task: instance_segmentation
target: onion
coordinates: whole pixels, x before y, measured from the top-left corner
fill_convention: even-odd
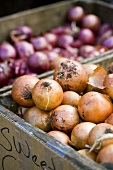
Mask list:
[[[101,123],[97,124],[97,125],[93,127],[89,133],[88,140],[88,145],[91,146],[90,151],[94,151],[93,150],[98,152],[100,150],[104,147],[108,145],[113,143],[113,126],[111,124],[105,123]]]
[[[85,14],[85,13],[84,9],[80,6],[73,6],[75,7],[71,7],[68,12],[67,17],[69,21],[74,21],[78,22],[82,20],[82,19]]]
[[[63,91],[60,85],[54,80],[47,78],[43,79],[42,79],[38,82],[36,84],[33,89],[32,93],[32,97],[34,102],[37,107],[43,110],[49,111],[57,107],[61,104],[63,97]]]
[[[63,62],[67,60],[67,58],[60,56],[56,59],[53,59],[50,63],[50,70],[53,70],[57,68],[58,66],[59,65]]]
[[[113,49],[113,36],[111,36],[107,38],[103,41],[102,45],[108,48],[109,49]]]
[[[99,29],[98,32],[99,37],[100,36],[106,33],[106,31],[111,30],[111,25],[108,23],[104,23],[102,24],[101,24]]]
[[[14,47],[14,45],[13,47],[10,43],[6,42],[3,42],[0,46],[0,62],[4,61],[11,58],[11,59],[15,59],[16,57],[16,51]]]
[[[110,115],[110,116],[106,117],[108,118],[104,120],[106,121],[103,122],[108,123],[112,125],[113,125],[113,113],[111,114]]]
[[[113,30],[111,29],[107,30],[106,31],[106,32],[99,36],[97,38],[96,42],[97,44],[101,44],[102,45],[106,39],[112,36],[113,34]]]
[[[62,87],[64,91],[70,91],[68,90],[74,91],[78,93],[83,92],[85,89],[87,85],[88,77],[88,76],[84,68],[79,62],[70,60],[67,60],[63,62],[55,69],[53,77],[53,79],[57,81]]]
[[[32,43],[35,50],[38,51],[43,50],[47,50],[49,46],[48,47],[48,43],[46,39],[44,38],[46,37],[40,36],[36,37],[31,39],[31,43]]]
[[[31,71],[36,73],[39,74],[40,74],[49,70],[50,64],[49,60],[47,56],[47,55],[42,52],[36,51],[38,52],[36,52],[28,58],[28,66]]]
[[[73,47],[76,48],[80,48],[83,44],[81,40],[77,39],[75,40],[71,43],[72,48]]]
[[[61,105],[56,108],[57,109],[52,110],[50,114],[51,114],[51,125],[53,130],[58,130],[62,131],[66,133],[70,133],[74,127],[74,126],[78,124],[80,120],[79,117],[77,110],[75,107],[68,105]]]
[[[45,111],[40,109],[35,106],[32,107],[27,109],[25,113],[23,115],[23,119],[30,124],[46,132],[50,131],[51,130],[50,117],[49,112]]]
[[[94,31],[98,31],[100,27],[101,23],[100,18],[94,14],[88,14],[84,16],[82,20],[82,27],[84,28],[86,28],[90,29]]]
[[[54,61],[52,60],[57,60],[59,58],[59,54],[53,50],[51,51],[46,51],[45,53],[47,56],[50,62]]]
[[[112,163],[113,163],[113,144],[109,144],[111,145],[106,146],[100,150],[97,156],[96,161],[96,162],[101,163],[106,163],[104,162],[109,163],[107,162]],[[112,167],[113,169],[113,164]]]
[[[84,67],[88,75],[88,76],[93,75],[91,74],[95,72],[93,71],[99,66],[97,64],[89,63],[88,63],[84,65]]]
[[[89,149],[84,148],[86,149],[81,149],[77,151],[79,154],[83,155],[88,158],[94,160],[92,161],[96,161],[97,153],[93,152],[95,151],[89,152]]]
[[[27,63],[26,59],[20,58],[21,59],[12,60],[8,61],[10,62],[9,65],[11,69],[13,76],[16,77],[21,76],[26,74],[28,68],[27,67]]]
[[[57,130],[52,130],[49,132],[47,133],[52,136],[57,140],[67,145],[69,145],[69,140],[70,140],[69,136],[65,133]]]
[[[25,25],[21,25],[19,26],[18,26],[11,31],[10,34],[10,38],[12,42],[17,42],[23,40],[30,40],[33,35],[33,32],[31,27]]]
[[[34,55],[34,49],[32,44],[26,41],[20,41],[15,43],[15,47],[19,56],[19,57],[24,58],[31,56],[33,53]]]
[[[73,106],[78,107],[78,103],[81,97],[79,94],[73,91],[65,91],[63,94],[63,99],[61,104],[64,105],[69,105]]]
[[[113,99],[113,74],[111,74],[113,73],[106,75],[103,83],[105,87],[106,93],[107,94]]]
[[[75,147],[77,149],[85,149],[85,145],[87,144],[88,137],[90,130],[97,124],[90,122],[84,122],[77,124],[73,129],[71,133],[71,145]]]
[[[91,45],[82,45],[79,49],[79,54],[85,58],[87,58],[91,55],[89,54],[94,51],[95,47]]]
[[[71,44],[74,40],[73,36],[66,34],[62,34],[64,35],[60,35],[58,38],[58,46],[61,47],[66,47],[66,46]]]
[[[7,61],[3,61],[5,62],[1,62],[0,65],[0,88],[7,85],[8,82],[11,77],[12,77],[11,72],[11,68],[9,66]]]
[[[37,77],[30,75],[24,75],[19,77],[15,80],[15,81],[12,88],[12,97],[14,101],[18,104],[23,107],[31,107],[35,104],[34,103],[32,99],[32,90],[34,86],[39,80]]]
[[[56,34],[51,33],[47,32],[49,33],[45,33],[44,36],[48,43],[52,45],[54,48],[57,44],[58,38]]]
[[[87,121],[95,123],[99,123],[104,121],[113,111],[113,105],[111,101],[107,95],[106,94],[102,94],[98,92],[92,91],[90,92],[88,92],[83,95],[80,100],[78,104],[78,111],[80,116],[83,121]],[[103,105],[104,107],[101,106]]]
[[[78,35],[78,39],[82,41],[83,45],[84,44],[94,45],[95,43],[95,36],[92,30],[91,30],[87,28],[82,28],[84,29],[81,29]]]
[[[77,48],[72,48],[71,46],[67,46],[66,49],[61,49],[61,51],[59,53],[60,55],[68,59],[72,60],[76,60],[78,56],[78,52]]]

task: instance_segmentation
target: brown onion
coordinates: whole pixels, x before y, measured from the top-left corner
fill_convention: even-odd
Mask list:
[[[54,130],[60,130],[66,133],[70,133],[75,125],[77,125],[79,122],[80,121],[78,113],[76,108],[72,106],[68,105],[61,105],[59,106],[55,109],[52,111],[51,112],[51,125]]]
[[[95,124],[91,122],[84,122],[77,124],[73,129],[71,133],[71,143],[69,143],[73,145],[71,146],[73,146],[77,149],[85,149],[85,146],[87,142],[88,137],[90,130],[97,124]]]
[[[111,145],[106,146],[99,151],[98,156],[97,154],[96,162],[101,163],[110,162],[108,163],[113,163],[113,144],[109,144]]]
[[[24,113],[23,118],[25,121],[34,126],[46,132],[50,131],[51,129],[50,119],[50,115],[49,112],[45,111],[40,109],[35,106],[32,107],[27,109],[28,110]]]
[[[110,115],[110,116],[106,117],[108,118],[104,120],[106,121],[103,122],[108,123],[112,125],[113,125],[113,113],[111,114]]]
[[[92,91],[90,92],[88,92],[83,95],[80,100],[78,106],[78,110],[79,114],[83,121],[89,121],[95,123],[99,123],[104,121],[113,111],[113,105],[111,101],[107,95],[106,94],[102,94],[98,92]]]
[[[69,140],[70,140],[69,136],[65,133],[57,130],[53,130],[47,133],[52,136],[57,140],[65,144],[69,145]]]
[[[97,153],[93,152],[95,151],[89,152],[89,149],[84,148],[86,149],[81,149],[77,151],[79,153],[87,157],[88,158],[93,160],[96,161]]]
[[[63,62],[55,69],[53,77],[53,79],[57,81],[62,87],[64,91],[70,91],[68,90],[74,91],[78,93],[83,92],[87,85],[88,80],[88,76],[84,68],[79,62],[70,60],[67,60]]]
[[[65,91],[63,94],[63,99],[61,104],[65,105],[65,104],[73,106],[78,107],[78,103],[81,97],[79,94],[73,91]]]
[[[105,123],[101,123],[97,124],[97,125],[93,127],[89,133],[88,140],[88,145],[91,146],[92,146],[90,150],[90,151],[94,150],[98,150],[97,151],[106,146],[113,143],[113,126],[111,124]]]
[[[59,57],[54,59],[50,62],[50,70],[53,70],[57,68],[58,66],[59,65],[63,62],[67,60],[67,58],[61,56],[57,56]]]
[[[37,77],[29,75],[25,75],[18,77],[15,81],[12,88],[12,96],[13,100],[19,104],[21,106],[26,107],[30,107],[34,105],[34,103],[32,99],[32,90],[34,86],[39,80]]]
[[[43,79],[42,79],[38,82],[36,84],[33,89],[32,93],[32,97],[34,102],[37,107],[43,110],[49,111],[53,109],[54,109],[61,104],[63,97],[63,92],[62,88],[59,84],[59,83],[54,80],[47,78]]]

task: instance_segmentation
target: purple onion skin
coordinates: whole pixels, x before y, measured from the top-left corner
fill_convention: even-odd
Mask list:
[[[31,72],[33,72],[38,74],[45,73],[43,72],[49,71],[50,65],[50,63],[48,57],[42,52],[36,52],[36,53],[29,57],[28,60],[28,66]]]
[[[113,49],[113,36],[111,36],[106,39],[104,41],[102,45],[108,48],[109,49]]]
[[[16,51],[17,50],[13,47],[15,46],[13,46],[9,43],[7,42],[3,42],[0,47],[0,62],[2,62],[8,59],[15,59],[17,54]]]
[[[15,47],[17,51],[19,58],[25,58],[31,56],[33,53],[34,55],[34,51],[35,52],[32,44],[26,41],[20,41],[16,43],[15,42]]]
[[[63,34],[59,36],[58,39],[58,46],[61,47],[65,48],[66,46],[72,44],[72,43],[74,40],[73,36],[67,34]]]
[[[9,64],[10,67],[12,72],[13,77],[16,77],[21,76],[26,74],[27,70],[27,60],[20,58],[22,59],[11,60]]]
[[[11,68],[9,66],[7,61],[0,63],[0,88],[2,88],[2,87],[7,85],[9,80],[10,79],[12,75],[11,72]]]
[[[56,34],[51,33],[47,32],[49,33],[45,33],[44,36],[47,42],[53,46],[54,48],[57,44],[58,38]]]

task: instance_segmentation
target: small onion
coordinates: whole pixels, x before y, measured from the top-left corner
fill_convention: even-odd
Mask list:
[[[111,36],[107,38],[103,41],[102,45],[108,48],[109,49],[113,49],[113,36]]]
[[[90,53],[94,51],[95,47],[92,45],[82,45],[79,49],[79,54],[85,58],[89,58]]]
[[[57,44],[58,38],[56,34],[51,33],[47,32],[49,33],[45,33],[44,36],[48,43],[52,45],[54,48]]]
[[[99,123],[104,121],[113,111],[113,105],[111,101],[108,96],[109,95],[99,93],[99,92],[94,91],[90,91],[90,92],[85,93],[81,98],[78,104],[78,110],[79,114],[83,121],[89,121],[95,123]],[[103,105],[104,107],[101,106]]]
[[[43,50],[47,50],[49,46],[48,47],[48,43],[45,37],[43,36],[39,36],[31,39],[31,43],[32,43],[35,50],[38,51]]]
[[[100,27],[101,23],[100,18],[94,14],[88,14],[84,16],[82,20],[82,27],[84,28],[86,28],[90,29],[94,31],[98,31]]]
[[[15,42],[23,40],[31,40],[29,39],[33,36],[33,32],[31,27],[25,25],[21,25],[19,26],[18,26],[11,31],[10,33],[10,37],[11,41],[15,43]]]
[[[45,111],[40,109],[35,106],[32,107],[27,109],[23,115],[23,119],[30,124],[46,132],[50,131],[51,130],[50,117],[49,112]]]
[[[97,156],[96,161],[97,162],[99,163],[113,163],[113,144],[109,144],[111,145],[106,146],[100,150]],[[113,168],[113,164],[112,164],[112,168]]]
[[[82,20],[83,16],[85,15],[85,11],[84,11],[83,7],[79,6],[73,6],[75,7],[71,7],[68,12],[67,17],[69,21],[74,21],[78,22]]]
[[[39,74],[40,74],[49,70],[50,64],[49,60],[46,54],[40,51],[38,51],[36,52],[28,58],[27,62],[28,66],[31,71],[36,73]]]
[[[69,136],[65,133],[57,130],[52,130],[49,132],[47,133],[52,136],[57,140],[67,145],[69,145],[69,140],[70,140]]]
[[[39,80],[37,77],[30,75],[24,75],[19,77],[15,80],[15,81],[12,88],[12,96],[13,100],[21,106],[24,107],[31,107],[35,104],[34,103],[32,99],[32,90],[34,86]]]
[[[26,41],[20,41],[15,43],[15,47],[20,58],[24,58],[28,57],[33,54],[34,54],[34,49],[32,44]]]
[[[77,149],[85,149],[85,145],[87,144],[88,137],[90,130],[97,124],[90,122],[83,122],[78,124],[77,124],[73,129],[71,133],[71,142],[72,146],[73,146]]]
[[[73,91],[65,91],[63,94],[63,99],[61,104],[65,105],[69,105],[73,106],[78,107],[78,103],[81,97],[79,94]]]
[[[108,118],[104,120],[106,121],[103,122],[108,123],[112,125],[113,125],[113,113],[111,114],[110,115],[110,116],[106,117]]]
[[[87,85],[88,80],[88,76],[84,68],[79,62],[70,60],[67,60],[63,62],[55,69],[53,77],[53,79],[57,81],[60,84],[64,91],[70,91],[68,90],[74,91],[78,93],[83,92],[85,89]]]
[[[75,107],[68,105],[61,105],[56,108],[57,109],[52,110],[50,114],[51,114],[51,125],[53,130],[58,130],[62,131],[66,133],[70,133],[74,127],[74,126],[78,124],[80,120],[79,117],[77,110]]]
[[[81,29],[78,35],[78,39],[82,41],[83,45],[84,44],[94,45],[95,43],[95,36],[92,30],[91,30],[87,28],[82,28],[84,29]]]
[[[77,151],[79,154],[83,155],[88,158],[94,161],[96,161],[97,153],[93,152],[95,151],[89,152],[89,149],[84,148],[86,149],[81,149]]]
[[[34,102],[37,107],[43,110],[49,111],[57,107],[61,104],[63,97],[63,91],[61,87],[58,82],[57,82],[54,80],[47,78],[43,78],[45,79],[42,79],[38,82],[36,84],[33,89],[32,93],[32,97]]]
[[[58,38],[58,46],[61,47],[66,47],[66,46],[71,44],[74,40],[73,36],[66,34],[62,34],[64,35],[60,35]]]
[[[15,47],[10,44],[11,43],[6,42],[3,42],[0,46],[0,60],[1,62],[6,60],[9,59],[15,59],[17,54],[16,53],[16,49],[14,48]]]

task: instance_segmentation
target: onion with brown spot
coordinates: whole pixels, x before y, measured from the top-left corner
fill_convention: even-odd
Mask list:
[[[50,113],[51,115],[51,125],[53,130],[58,130],[62,131],[66,133],[70,133],[76,124],[77,125],[79,123],[80,119],[76,108],[72,106],[68,105],[61,105],[59,106]]]
[[[79,62],[70,60],[67,60],[63,62],[55,69],[53,77],[53,79],[57,81],[62,87],[64,91],[74,91],[78,93],[83,92],[85,89],[87,85],[88,80],[88,76],[83,66]]]

